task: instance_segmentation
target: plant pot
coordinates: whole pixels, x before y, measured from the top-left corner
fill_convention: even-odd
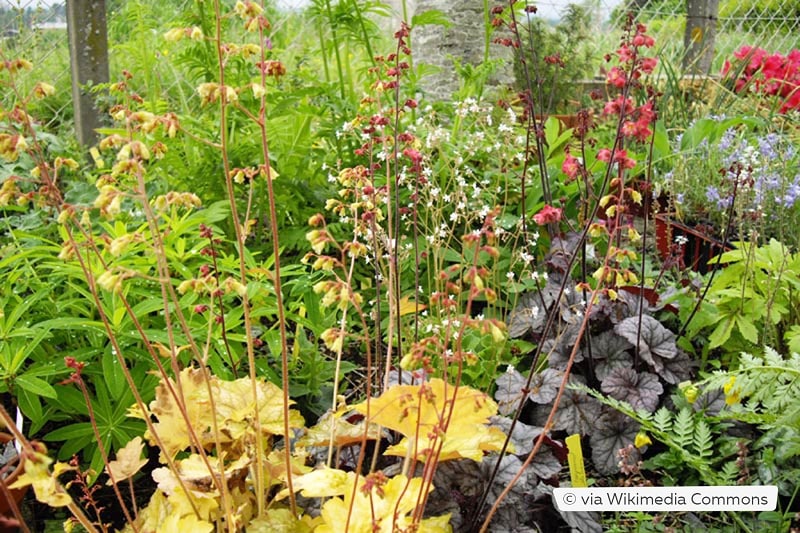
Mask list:
[[[718,266],[708,264],[709,260],[725,251],[733,249],[729,246],[726,246],[719,240],[696,228],[676,220],[674,214],[664,213],[657,213],[655,217],[656,239],[656,247],[663,261],[670,257],[672,244],[676,244],[680,246],[679,256],[682,260],[684,266],[702,274]]]
[[[6,464],[0,470],[3,476],[0,482],[5,486],[5,490],[0,490],[0,516],[13,519],[14,515],[12,509],[14,505],[18,508],[20,504],[29,490],[31,486],[15,489],[11,489],[7,487],[13,484],[24,471],[24,463],[18,461],[8,465],[8,472],[6,472]],[[6,444],[13,441],[13,437],[5,433],[0,433],[0,447],[4,448]],[[17,527],[7,527],[0,524],[0,533],[9,533],[18,531]]]

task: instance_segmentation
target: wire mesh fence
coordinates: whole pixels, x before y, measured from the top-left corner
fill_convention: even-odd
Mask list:
[[[41,105],[46,107],[39,110],[39,116],[51,122],[58,122],[69,120],[71,116],[69,51],[65,7],[63,3],[45,3],[38,0],[0,0],[0,52],[5,60],[16,57],[23,57],[31,62],[33,66],[32,75],[20,80],[22,90],[30,90],[25,84],[35,80],[45,80],[59,89],[57,97],[49,99]]]
[[[22,54],[34,64],[36,70],[31,79],[44,79],[56,86],[62,98],[48,100],[50,120],[58,122],[70,120],[70,76],[66,8],[64,0],[0,0],[0,49],[5,56]],[[742,46],[758,46],[768,51],[785,53],[800,46],[800,4],[795,0],[719,0],[712,72],[718,72],[724,60]],[[618,30],[629,11],[635,13],[637,19],[647,24],[659,43],[661,56],[678,64],[683,52],[684,29],[686,22],[686,0],[579,0],[580,4],[590,11],[593,26],[591,44],[599,55],[613,49],[618,38]],[[112,67],[143,53],[145,49],[155,54],[157,60],[161,51],[155,48],[153,31],[166,29],[172,16],[177,23],[185,22],[187,13],[196,4],[191,0],[173,0],[164,3],[164,11],[141,15],[152,20],[149,26],[140,19],[128,20],[131,4],[117,0],[107,0]],[[270,0],[279,19],[273,22],[273,28],[280,28],[289,17],[302,18],[316,7],[327,4],[327,0]],[[570,0],[543,0],[535,3],[539,11],[538,16],[549,22],[557,21],[567,10]],[[387,12],[402,13],[403,0],[384,0],[388,7]],[[320,29],[313,23],[292,26],[293,31],[315,33]],[[171,90],[181,80],[164,78],[165,90]],[[405,7],[413,9],[415,0],[406,0]],[[146,61],[140,58],[141,70],[146,70]],[[345,0],[329,0],[334,5]],[[134,44],[122,42],[131,39]]]

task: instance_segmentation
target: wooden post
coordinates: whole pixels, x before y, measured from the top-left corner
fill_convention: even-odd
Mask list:
[[[109,82],[108,53],[108,44],[106,20],[105,0],[67,0],[67,17],[70,53],[73,103],[76,133],[79,143],[85,146],[91,146],[97,139],[96,129],[102,125],[101,117],[94,98],[88,89],[93,85]]]
[[[684,49],[683,68],[685,73],[700,75],[709,75],[714,54],[714,47],[717,25],[719,0],[686,0],[687,18],[684,39]]]

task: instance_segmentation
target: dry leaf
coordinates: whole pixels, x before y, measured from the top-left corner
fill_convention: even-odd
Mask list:
[[[116,459],[111,461],[107,466],[106,470],[110,477],[106,484],[109,486],[129,478],[138,472],[148,461],[147,459],[142,459],[141,456],[144,446],[141,437],[137,437],[130,441],[122,448],[117,451]]]

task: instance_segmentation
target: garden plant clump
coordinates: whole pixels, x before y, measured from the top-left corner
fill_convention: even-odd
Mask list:
[[[10,507],[6,518],[30,530],[45,529],[30,513],[89,531],[307,531],[326,532],[421,531],[670,530],[697,526],[746,531],[791,528],[798,497],[800,330],[796,241],[781,228],[798,220],[796,130],[773,117],[710,117],[687,124],[665,124],[658,117],[672,103],[653,86],[660,65],[647,27],[629,16],[603,66],[608,95],[592,94],[570,128],[548,114],[547,89],[559,75],[540,76],[531,62],[542,27],[520,23],[537,11],[521,2],[485,5],[487,44],[504,44],[514,53],[522,89],[470,90],[453,102],[428,101],[417,85],[425,70],[414,62],[414,25],[447,23],[429,12],[383,36],[368,16],[371,3],[318,0],[310,10],[316,38],[293,45],[262,2],[194,2],[176,28],[152,21],[156,43],[141,41],[110,82],[96,90],[109,122],[86,152],[36,114],[58,91],[48,81],[30,80],[32,63],[2,51],[0,284],[0,420],[19,445],[19,478],[7,488],[33,487],[25,502]],[[769,513],[631,513],[559,512],[552,500],[553,488],[584,484],[596,487],[778,484],[779,508]],[[675,247],[664,261],[653,251],[648,195],[664,190],[687,217],[695,208],[693,193],[721,215],[705,214],[732,248],[719,258],[720,269],[701,276],[682,270]],[[709,176],[693,174],[685,154],[703,161]],[[583,481],[568,464],[582,461],[590,478]],[[176,82],[161,94],[160,75]],[[166,68],[147,54],[157,50]],[[551,57],[547,67],[566,68]]]

